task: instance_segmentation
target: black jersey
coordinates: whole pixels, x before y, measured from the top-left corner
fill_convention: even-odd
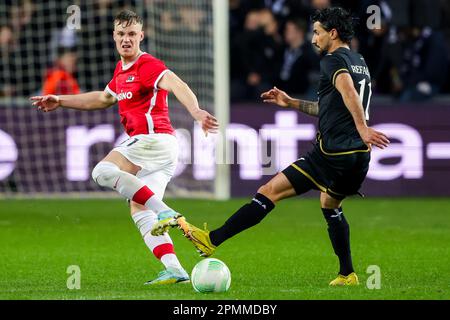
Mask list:
[[[364,109],[366,120],[369,120],[369,105],[372,92],[370,74],[364,59],[361,55],[346,48],[341,47],[323,57],[320,64],[321,71],[319,87],[319,142],[323,144],[323,149],[330,151],[345,151],[363,149],[367,149],[358,132],[350,112],[345,105],[342,96],[335,87],[335,81],[338,74],[345,72],[349,73],[352,77],[355,89],[359,93]]]

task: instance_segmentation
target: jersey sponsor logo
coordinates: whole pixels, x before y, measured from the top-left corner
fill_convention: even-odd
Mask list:
[[[122,92],[117,95],[117,100],[120,101],[126,99],[131,99],[133,97],[133,93],[130,91],[126,92]]]

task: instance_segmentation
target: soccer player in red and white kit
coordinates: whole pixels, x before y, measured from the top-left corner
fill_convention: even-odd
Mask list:
[[[146,283],[153,284],[163,284],[189,281],[189,277],[175,254],[172,241],[167,232],[160,236],[153,236],[150,232],[155,222],[180,215],[165,204],[162,200],[166,186],[173,174],[176,166],[178,153],[177,141],[169,117],[167,101],[168,92],[172,92],[201,126],[205,134],[217,131],[218,121],[205,110],[200,109],[196,97],[187,84],[165,66],[163,62],[140,50],[140,44],[144,37],[142,29],[144,21],[134,12],[125,9],[115,17],[113,37],[121,60],[118,62],[112,79],[103,91],[97,91],[74,95],[57,96],[53,95],[37,96],[30,98],[38,109],[47,112],[55,110],[60,107],[82,110],[95,110],[107,108],[118,102],[121,122],[130,138],[115,148],[93,168],[92,175],[95,182],[101,186],[113,189],[130,200],[131,215],[147,246],[164,265],[166,269],[158,274],[157,278]]]

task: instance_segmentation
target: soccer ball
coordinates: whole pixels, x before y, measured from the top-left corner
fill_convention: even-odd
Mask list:
[[[198,292],[204,293],[215,292],[225,292],[229,289],[231,282],[231,274],[229,269],[225,263],[220,260],[213,258],[206,258],[195,265],[192,271],[191,277],[191,281],[194,289]]]

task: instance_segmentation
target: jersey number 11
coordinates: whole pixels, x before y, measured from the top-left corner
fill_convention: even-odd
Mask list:
[[[366,86],[366,79],[364,79],[359,82],[360,86],[359,96],[365,110],[365,117],[368,122],[369,118],[369,107],[372,94],[371,84],[369,81],[368,85],[369,89],[369,93],[365,104],[364,101],[364,97]]]

